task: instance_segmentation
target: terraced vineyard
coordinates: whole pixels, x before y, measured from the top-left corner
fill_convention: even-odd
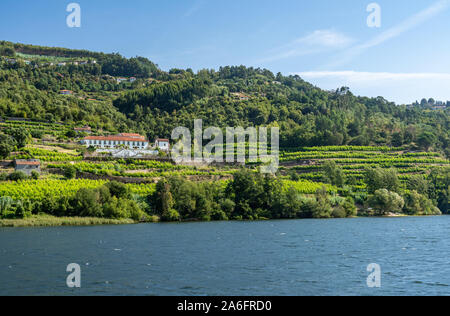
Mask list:
[[[351,183],[356,187],[361,187],[365,169],[378,167],[385,168],[396,168],[399,174],[399,178],[404,181],[417,174],[426,176],[432,168],[450,168],[450,161],[439,154],[434,152],[413,152],[407,151],[403,148],[377,147],[371,147],[341,146],[335,147],[329,146],[327,147],[304,148],[300,151],[283,151],[280,156],[280,161],[283,172],[296,172],[300,178],[309,180],[318,181],[323,178],[323,165],[325,161],[332,160],[342,169],[349,183]]]
[[[24,129],[30,132],[31,135],[37,136],[44,135],[48,135],[56,137],[62,137],[70,130],[72,130],[72,127],[62,124],[55,123],[35,122],[31,121],[9,120],[0,121],[0,129],[16,128],[20,129]]]
[[[41,201],[46,198],[51,198],[72,197],[79,189],[92,189],[97,188],[105,184],[107,181],[98,180],[78,179],[67,180],[59,179],[44,179],[40,180],[29,180],[13,182],[11,181],[3,182],[0,188],[0,196],[5,196],[17,200],[24,199],[34,201]],[[155,188],[155,184],[127,184],[133,194],[140,195],[144,197],[153,192]]]
[[[80,161],[83,159],[82,155],[78,153],[76,154],[70,154],[61,152],[56,149],[50,150],[35,148],[29,147],[22,149],[20,153],[9,158],[20,159],[38,159],[44,162],[61,162],[76,161]]]
[[[197,194],[213,194],[217,202],[224,203],[224,209],[233,202],[222,198],[225,196],[234,197],[236,193],[229,195],[229,186],[242,176],[242,172],[249,172],[246,176],[252,180],[244,185],[263,183],[269,178],[258,177],[260,164],[255,163],[245,166],[252,171],[243,171],[241,167],[231,164],[197,165],[178,165],[170,161],[119,159],[106,161],[84,160],[80,148],[64,148],[60,146],[52,145],[33,145],[22,149],[11,158],[40,159],[42,163],[42,172],[39,178],[13,181],[3,175],[0,187],[0,195],[5,203],[21,203],[13,201],[25,201],[23,205],[33,205],[37,210],[40,206],[51,207],[53,214],[64,214],[64,208],[53,208],[51,203],[64,205],[67,200],[73,211],[77,209],[74,201],[80,197],[79,193],[95,196],[97,191],[111,184],[126,187],[131,195],[127,198],[148,210],[155,206],[148,202],[155,197],[154,192],[162,193],[160,183],[167,181],[187,181],[170,194],[179,194],[184,198],[187,193],[192,199],[192,206],[205,201],[197,198]],[[438,203],[425,205],[425,210],[420,207],[413,214],[439,214],[438,206],[445,211],[446,207],[442,192],[446,192],[448,180],[433,182],[433,169],[446,170],[438,175],[445,178],[450,168],[450,161],[438,153],[409,151],[405,148],[343,146],[339,147],[329,146],[280,151],[280,166],[276,181],[276,187],[282,186],[280,203],[284,203],[279,216],[307,217],[354,216],[357,208],[363,212],[367,210],[366,203],[372,195],[367,177],[367,169],[379,167],[385,169],[395,168],[394,175],[400,182],[397,188],[407,202],[418,193],[413,189],[409,189],[409,180],[417,175],[435,185],[435,191],[429,194]],[[324,169],[328,161],[334,161],[343,176],[339,184],[326,177]],[[275,187],[268,189],[263,187],[263,191],[278,191]],[[286,215],[285,208],[290,208],[291,215]],[[83,193],[82,189],[89,189],[91,193]],[[247,218],[259,218],[257,213]],[[405,211],[408,215],[410,210],[405,206]],[[229,218],[220,216],[216,214],[218,219]],[[20,214],[20,209],[13,214]],[[299,208],[303,213],[296,213]]]

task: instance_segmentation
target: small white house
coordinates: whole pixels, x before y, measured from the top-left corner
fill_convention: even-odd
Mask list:
[[[60,93],[62,95],[73,95],[73,91],[69,90],[61,90]]]
[[[40,160],[35,159],[27,160],[19,160],[19,159],[14,161],[15,171],[19,171],[23,172],[29,176],[30,176],[33,171],[35,171],[39,173],[41,172],[41,165]]]
[[[127,78],[120,77],[116,78],[116,80],[117,84],[121,84],[120,83],[128,81],[128,79]]]
[[[169,139],[165,139],[157,138],[155,141],[155,148],[159,149],[166,152],[170,150],[170,143]]]

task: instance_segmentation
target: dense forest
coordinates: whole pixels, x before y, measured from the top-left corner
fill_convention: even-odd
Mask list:
[[[411,145],[423,149],[433,148],[449,154],[450,140],[448,108],[435,111],[418,106],[397,105],[382,98],[356,97],[346,86],[332,91],[325,91],[306,82],[298,76],[285,76],[262,69],[247,68],[243,66],[223,67],[218,70],[201,70],[195,73],[191,70],[172,69],[168,72],[161,71],[155,64],[142,57],[127,59],[117,54],[107,54],[57,48],[51,48],[0,42],[0,54],[11,57],[25,53],[31,56],[54,56],[77,59],[82,58],[96,59],[97,64],[71,65],[60,67],[40,67],[36,61],[28,65],[19,62],[12,64],[5,59],[0,64],[0,115],[63,122],[79,122],[112,131],[135,130],[146,134],[151,138],[158,136],[168,137],[175,126],[192,127],[193,119],[204,119],[204,126],[280,126],[282,147],[293,147],[327,145],[383,145],[394,146]],[[60,96],[58,92],[63,89],[73,90],[77,94],[93,94],[99,102],[91,102],[77,98]],[[112,76],[133,76],[144,79],[128,85],[117,84]]]

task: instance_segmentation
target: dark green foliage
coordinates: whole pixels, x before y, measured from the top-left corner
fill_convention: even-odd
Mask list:
[[[275,75],[266,69],[239,67],[221,67],[219,71],[201,70],[195,75],[192,70],[173,69],[167,73],[159,70],[155,64],[141,57],[127,59],[117,54],[107,54],[60,48],[53,48],[1,42],[0,48],[8,48],[9,54],[15,51],[27,54],[53,56],[73,59],[97,60],[97,64],[57,67],[34,67],[19,63],[12,65],[6,62],[0,62],[0,117],[19,117],[73,123],[88,124],[94,128],[116,132],[128,130],[139,131],[151,137],[169,137],[173,129],[178,126],[192,127],[192,120],[202,118],[205,126],[240,126],[244,127],[277,124],[280,128],[280,141],[282,147],[333,145],[416,145],[427,150],[431,146],[443,152],[450,147],[449,111],[428,111],[418,106],[414,107],[398,106],[380,97],[376,98],[356,97],[345,87],[330,92],[322,90],[304,81],[298,76]],[[143,79],[133,84],[117,84],[113,76],[134,76]],[[72,90],[80,98],[58,95],[61,89]],[[88,93],[98,95],[100,100],[95,102],[82,100],[89,97]],[[242,101],[232,93],[244,93],[250,100]],[[152,82],[145,80],[151,78]]]
[[[356,208],[352,199],[348,199],[340,204],[333,206],[326,188],[318,190],[314,197],[306,197],[299,193],[293,186],[283,191],[283,186],[279,180],[273,176],[266,176],[247,169],[243,169],[235,174],[234,179],[225,187],[211,183],[198,183],[189,181],[180,177],[172,177],[167,180],[163,179],[158,182],[155,193],[148,197],[153,213],[159,215],[162,220],[170,221],[179,220],[256,220],[260,219],[315,218],[346,217],[356,215]]]
[[[330,160],[330,161],[325,162],[323,169],[324,178],[322,182],[327,183],[334,185],[338,187],[343,187],[345,183],[345,176],[342,169],[336,165],[335,161]]]
[[[111,194],[111,196],[115,197],[119,199],[130,199],[131,197],[129,190],[125,184],[115,181],[111,181],[105,185],[109,190]]]
[[[424,176],[420,175],[415,175],[411,177],[410,177],[407,182],[407,189],[411,191],[415,191],[419,193],[419,194],[428,195],[429,187],[429,182]]]
[[[114,104],[122,113],[131,114],[135,109],[135,104],[142,104],[152,108],[170,113],[192,103],[196,100],[206,96],[209,88],[207,82],[197,79],[193,80],[183,80],[154,85],[147,89],[137,90],[127,94],[115,100]]]
[[[88,189],[80,189],[74,197],[72,205],[74,213],[80,216],[85,217],[103,217],[104,213],[103,212],[102,204],[108,201],[109,197],[104,191],[100,191]]]
[[[329,199],[327,191],[325,187],[321,189],[319,189],[316,193],[316,203],[312,209],[312,217],[315,218],[330,218],[332,217],[333,209]]]
[[[77,171],[75,167],[71,165],[67,165],[69,166],[65,166],[63,170],[64,174],[64,177],[67,179],[74,179],[76,177]]]
[[[429,180],[429,187],[428,194],[429,198],[436,202],[439,208],[443,213],[448,214],[450,213],[450,169],[446,169],[434,168],[431,172],[428,178]]]
[[[393,168],[389,169],[383,169],[378,167],[376,168],[368,168],[365,172],[365,181],[367,185],[367,190],[369,194],[374,194],[378,190],[382,189],[386,189],[393,192],[400,192],[400,182],[398,177],[397,170]]]
[[[40,176],[40,175],[37,171],[33,170],[31,173],[31,178],[35,180],[38,180]]]
[[[15,50],[13,46],[12,45],[8,45],[6,44],[0,43],[0,56],[13,57],[15,56]]]
[[[15,143],[14,139],[8,135],[7,135],[0,133],[0,159],[4,159],[8,157],[13,149],[14,149]]]
[[[398,194],[394,192],[389,191],[385,189],[381,189],[376,191],[373,195],[369,196],[367,203],[369,207],[373,208],[375,215],[386,215],[390,212],[395,213],[400,213],[405,205],[404,199]]]
[[[12,173],[8,176],[8,180],[12,181],[16,181],[23,180],[27,179],[29,177],[23,172],[21,171],[17,171]]]
[[[432,133],[427,131],[423,131],[419,136],[418,135],[417,142],[421,149],[428,151],[430,147],[436,143],[436,136]]]
[[[73,198],[63,197],[56,199],[49,196],[40,202],[36,202],[32,209],[34,213],[45,213],[56,216],[69,216],[92,217],[118,219],[132,219],[136,221],[145,221],[147,217],[137,202],[131,198],[121,197],[111,194],[107,185],[94,189],[80,189]]]
[[[411,215],[440,215],[441,213],[439,209],[433,205],[432,201],[425,196],[420,194],[416,191],[410,191],[405,196],[405,200],[404,213]]]
[[[28,131],[24,129],[17,128],[13,128],[11,129],[7,129],[6,132],[9,135],[13,138],[18,149],[23,148],[26,146],[28,141],[30,137],[30,135]]]

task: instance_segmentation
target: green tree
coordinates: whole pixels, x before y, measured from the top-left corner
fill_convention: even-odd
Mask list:
[[[4,134],[0,134],[0,159],[6,159],[10,154],[14,147],[14,140],[9,136]]]
[[[400,190],[400,182],[396,168],[387,169],[383,169],[378,167],[376,168],[370,168],[366,169],[365,174],[365,182],[367,185],[367,189],[369,194],[374,194],[376,190],[383,189],[387,189],[388,191],[399,192]]]
[[[407,181],[407,189],[411,191],[416,191],[420,194],[424,195],[428,195],[429,187],[429,182],[424,176],[420,175],[412,175]]]
[[[68,165],[63,168],[64,173],[64,176],[65,178],[71,180],[69,179],[74,179],[76,176],[77,172],[76,168],[72,165]]]
[[[325,183],[329,183],[336,186],[341,187],[343,187],[345,183],[345,176],[341,168],[337,166],[335,161],[331,160],[324,162],[323,169],[323,182]]]
[[[373,208],[377,215],[385,215],[390,212],[395,213],[401,212],[405,203],[403,198],[398,194],[394,192],[389,191],[385,189],[381,189],[376,191],[373,195],[369,196],[368,201],[367,200],[368,206]]]
[[[404,213],[411,215],[440,215],[441,213],[439,209],[433,205],[432,201],[425,196],[420,194],[416,191],[411,191],[406,193],[405,200]]]
[[[417,138],[417,143],[420,147],[422,149],[428,151],[432,145],[436,142],[436,136],[432,133],[427,131],[423,131]]]
[[[24,148],[27,144],[30,138],[30,135],[28,131],[24,129],[16,128],[11,129],[7,130],[7,132],[16,142],[18,148]]]
[[[72,203],[74,211],[77,216],[88,217],[104,217],[103,209],[102,196],[101,191],[97,190],[83,188],[78,191],[75,196]]]
[[[315,195],[316,197],[316,204],[314,208],[313,207],[312,216],[314,218],[331,218],[333,210],[332,206],[329,199],[328,194],[326,187],[322,187],[321,189],[318,189]]]
[[[125,199],[129,199],[132,197],[128,188],[125,184],[115,181],[111,181],[106,184],[106,186],[109,190],[112,196],[119,198]]]
[[[165,179],[158,181],[156,186],[156,190],[152,197],[152,202],[155,210],[157,214],[161,216],[161,219],[168,221],[180,220],[180,215],[177,211],[173,209],[174,205],[174,201],[172,196],[170,184]]]

